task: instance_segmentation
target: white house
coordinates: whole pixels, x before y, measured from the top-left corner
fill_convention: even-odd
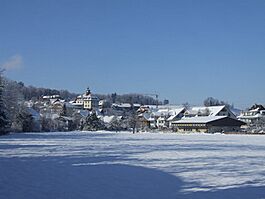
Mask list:
[[[168,118],[167,119],[167,123],[169,128],[172,128],[172,122],[180,120],[184,115],[184,114],[186,110],[187,109],[183,107],[181,108],[174,109],[173,114]]]
[[[252,124],[260,120],[265,119],[265,109],[262,105],[258,105],[256,104],[251,107],[251,108],[246,111],[242,112],[238,117],[238,119],[242,121],[247,123],[248,124]]]

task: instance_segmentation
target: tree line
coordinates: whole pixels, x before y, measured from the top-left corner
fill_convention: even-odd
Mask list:
[[[25,132],[34,130],[34,119],[32,114],[26,106],[25,101],[33,100],[33,102],[40,101],[43,96],[58,95],[67,101],[75,99],[79,94],[72,93],[66,90],[61,90],[45,88],[39,88],[32,86],[25,86],[23,82],[19,82],[15,81],[5,78],[3,74],[4,70],[0,70],[0,134],[4,134],[10,131],[20,131]],[[136,103],[144,105],[147,104],[153,105],[158,103],[162,104],[151,97],[138,94],[131,94],[119,95],[114,93],[105,95],[96,94],[97,97],[106,101],[106,105],[110,107],[112,103]],[[56,129],[55,127],[47,128],[55,123],[49,119],[45,118],[41,118],[41,122],[44,124],[42,130],[47,131],[51,129]],[[89,129],[89,122],[91,118],[86,120],[87,125],[85,125],[82,127],[73,126],[73,130],[78,129]],[[125,123],[128,123],[129,120],[127,119]],[[70,116],[72,115],[62,115],[63,116]],[[39,111],[37,108],[35,110]],[[102,125],[100,125],[102,129]],[[115,127],[115,121],[114,124]]]

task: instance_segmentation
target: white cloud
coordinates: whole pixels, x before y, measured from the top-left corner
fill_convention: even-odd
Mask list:
[[[5,69],[6,70],[10,70],[17,69],[21,68],[23,61],[22,56],[18,54],[15,55],[11,57],[6,61],[2,64],[1,63],[1,68]]]

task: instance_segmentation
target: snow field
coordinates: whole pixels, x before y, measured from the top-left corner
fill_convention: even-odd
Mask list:
[[[113,198],[117,199],[126,198],[223,198],[265,198],[265,136],[251,135],[194,134],[152,133],[140,133],[134,134],[126,132],[115,133],[107,132],[57,132],[55,133],[41,133],[13,134],[0,137],[0,195],[6,198],[47,198]]]

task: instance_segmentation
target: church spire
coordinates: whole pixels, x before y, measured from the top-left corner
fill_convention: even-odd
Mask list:
[[[88,86],[86,90],[86,95],[90,95],[91,93],[90,89],[89,88]]]

